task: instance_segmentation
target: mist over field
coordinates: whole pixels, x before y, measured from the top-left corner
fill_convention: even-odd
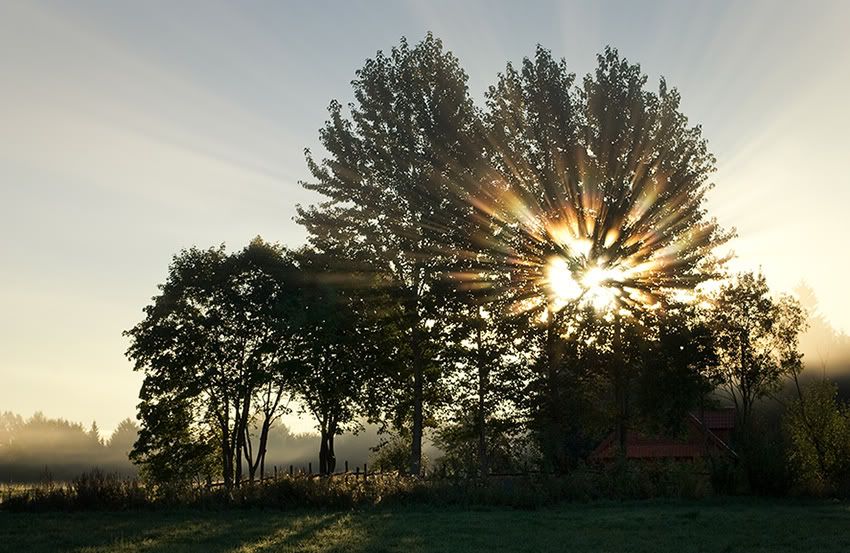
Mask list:
[[[58,419],[49,419],[38,413],[27,419],[15,414],[7,412],[0,414],[0,483],[29,483],[47,480],[68,481],[91,469],[95,468],[124,477],[132,477],[138,475],[138,468],[129,461],[128,455],[136,438],[137,426],[129,419],[122,422],[112,435],[106,437],[93,435],[92,430],[80,424]],[[267,475],[274,474],[275,466],[280,473],[287,472],[292,464],[294,472],[318,469],[319,435],[308,433],[293,433],[283,424],[278,424],[271,429],[266,463]],[[359,433],[345,433],[338,437],[335,446],[338,462],[338,470],[342,471],[347,461],[352,472],[360,469],[374,457],[374,448],[386,440],[374,425],[367,425]],[[430,443],[426,445],[425,457],[433,462],[441,453]]]

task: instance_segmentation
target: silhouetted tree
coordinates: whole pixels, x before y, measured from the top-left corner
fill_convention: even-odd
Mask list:
[[[119,423],[105,444],[110,459],[120,459],[125,461],[129,459],[129,455],[138,437],[139,427],[132,419],[126,418]]]
[[[324,475],[334,473],[336,466],[334,443],[335,436],[356,425],[355,418],[361,410],[364,390],[370,383],[370,375],[380,367],[377,327],[367,314],[356,310],[356,290],[343,288],[328,281],[330,274],[324,257],[308,251],[301,251],[298,256],[300,276],[292,291],[291,319],[293,340],[293,361],[299,368],[298,378],[292,380],[291,386],[305,410],[315,419],[320,433],[319,472]]]
[[[673,292],[692,288],[717,274],[716,248],[729,238],[706,214],[703,201],[715,163],[698,126],[691,126],[679,109],[680,95],[662,80],[656,92],[645,89],[647,77],[610,48],[598,57],[598,67],[578,87],[564,60],[554,60],[549,51],[539,47],[533,59],[525,59],[519,69],[510,65],[486,95],[487,164],[477,166],[477,178],[463,181],[467,201],[476,208],[466,227],[473,245],[463,258],[475,261],[458,278],[485,291],[541,334],[538,345],[537,377],[546,391],[551,435],[564,434],[562,408],[567,391],[558,389],[560,373],[576,363],[571,354],[588,360],[593,347],[608,357],[603,367],[619,399],[618,429],[624,444],[629,391],[635,371],[626,365],[642,356],[628,354],[629,346],[653,340],[650,324],[639,320],[672,298]],[[565,346],[580,326],[595,347]],[[647,338],[635,338],[642,327]]]
[[[405,39],[387,55],[381,52],[365,63],[352,82],[355,100],[345,114],[342,105],[334,100],[329,106],[330,118],[319,135],[328,157],[317,163],[308,152],[308,163],[315,181],[304,185],[327,198],[321,205],[299,210],[299,220],[309,231],[311,244],[321,253],[344,251],[347,257],[369,262],[397,303],[396,322],[405,335],[406,345],[396,349],[397,373],[407,380],[403,388],[410,400],[388,396],[399,406],[409,406],[412,436],[410,473],[419,474],[421,467],[422,431],[428,414],[430,387],[440,379],[440,365],[434,361],[442,324],[433,317],[434,299],[430,292],[437,275],[438,253],[444,249],[443,234],[456,222],[444,214],[454,203],[449,191],[468,170],[469,143],[478,119],[466,89],[467,78],[453,55],[444,51],[440,41],[429,34],[422,42],[411,48]]]
[[[850,336],[834,327],[820,311],[818,300],[813,289],[806,282],[802,282],[794,289],[802,307],[806,310],[808,327],[800,338],[800,351],[805,354],[805,363],[809,377],[829,378],[835,380],[839,390],[839,394],[844,398],[850,397]]]
[[[743,272],[721,288],[713,299],[714,307],[710,313],[710,324],[717,350],[722,385],[735,406],[744,437],[749,430],[755,401],[777,392],[785,378],[797,374],[802,368],[801,355],[798,350],[799,335],[805,328],[805,315],[798,302],[789,296],[772,297],[764,275]]]
[[[161,292],[145,310],[145,319],[126,333],[132,341],[127,355],[145,375],[140,397],[139,416],[142,428],[134,459],[145,464],[159,454],[168,455],[169,436],[159,436],[160,431],[175,432],[178,428],[170,421],[159,420],[169,408],[179,408],[183,414],[182,420],[192,423],[180,433],[205,437],[197,443],[206,444],[206,436],[215,436],[225,486],[241,482],[243,455],[252,480],[264,457],[269,426],[279,414],[280,401],[286,390],[288,376],[285,367],[290,353],[284,305],[287,292],[287,276],[292,269],[281,248],[256,239],[241,252],[229,256],[222,248],[185,250],[173,258],[166,283],[160,286]],[[261,418],[258,450],[252,449],[251,432],[258,411]]]
[[[717,354],[711,328],[705,319],[693,305],[679,304],[670,307],[658,317],[657,335],[647,352],[647,358],[639,375],[638,392],[638,408],[645,425],[670,434],[679,430],[688,413],[704,409],[708,397],[721,382],[717,366]]]
[[[198,419],[196,413],[205,409],[191,404],[197,400],[193,397],[182,397],[180,392],[174,389],[165,394],[153,389],[153,382],[146,381],[141,388],[138,416],[142,423],[137,439],[130,453],[130,459],[141,467],[140,473],[156,492],[184,488],[201,479],[212,480],[224,476],[220,437],[215,434],[216,425],[210,421]]]
[[[474,462],[470,462],[468,453],[463,455],[464,471],[487,475],[493,460],[504,469],[506,456],[498,449],[503,445],[499,440],[517,430],[519,423],[512,393],[515,389],[517,364],[513,342],[506,339],[507,331],[504,314],[487,310],[471,291],[458,290],[453,294],[447,293],[440,314],[445,330],[443,357],[447,365],[446,392],[451,399],[447,403],[439,440],[446,448],[450,444],[468,451],[474,451]],[[461,457],[454,454],[455,462],[460,462]]]

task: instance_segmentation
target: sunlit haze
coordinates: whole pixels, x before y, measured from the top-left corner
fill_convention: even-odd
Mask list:
[[[518,62],[541,42],[581,77],[595,66],[595,55],[609,44],[656,80],[662,75],[682,93],[682,111],[701,126],[718,163],[707,207],[724,228],[736,228],[734,269],[763,269],[773,289],[790,292],[804,279],[817,293],[822,314],[837,328],[850,332],[850,300],[845,283],[850,268],[845,237],[850,190],[847,91],[850,86],[850,2],[565,2],[561,3],[427,2],[44,2],[11,0],[0,4],[0,375],[0,410],[96,422],[107,432],[135,411],[141,379],[124,356],[128,343],[121,333],[139,320],[175,252],[192,245],[242,247],[255,235],[296,247],[306,234],[293,220],[296,205],[317,199],[297,183],[309,177],[302,149],[318,149],[318,132],[331,99],[350,101],[353,72],[378,50],[391,48],[403,34],[415,43],[431,29],[469,72],[471,95],[478,101],[508,61]],[[555,257],[545,270],[553,295],[567,301],[587,292],[595,306],[605,307],[619,291],[605,284],[632,278],[633,266],[590,267],[575,275],[564,260]],[[310,430],[313,423],[289,419],[294,430]]]

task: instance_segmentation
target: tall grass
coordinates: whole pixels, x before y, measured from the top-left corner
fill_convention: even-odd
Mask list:
[[[249,507],[284,509],[306,507],[339,508],[384,504],[487,505],[532,509],[565,501],[586,501],[598,499],[638,499],[658,497],[697,498],[714,493],[709,476],[700,465],[685,463],[634,464],[625,463],[601,467],[581,467],[566,475],[533,474],[479,478],[418,478],[392,473],[362,475],[351,473],[322,477],[303,475],[286,475],[227,490],[220,486],[202,486],[174,489],[148,487],[136,479],[125,479],[96,470],[85,473],[71,482],[59,484],[47,481],[31,487],[8,488],[0,497],[0,509],[20,511],[41,510],[117,510],[182,506],[206,508]]]

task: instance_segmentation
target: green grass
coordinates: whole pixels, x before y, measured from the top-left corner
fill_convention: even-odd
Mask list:
[[[33,552],[61,551],[88,552],[326,552],[493,552],[497,551],[644,552],[838,552],[850,551],[850,506],[846,503],[738,499],[706,502],[646,502],[573,504],[531,511],[496,508],[476,509],[414,507],[378,508],[338,512],[329,511],[229,510],[213,511],[191,510],[122,512],[31,513],[0,513],[0,550]]]

